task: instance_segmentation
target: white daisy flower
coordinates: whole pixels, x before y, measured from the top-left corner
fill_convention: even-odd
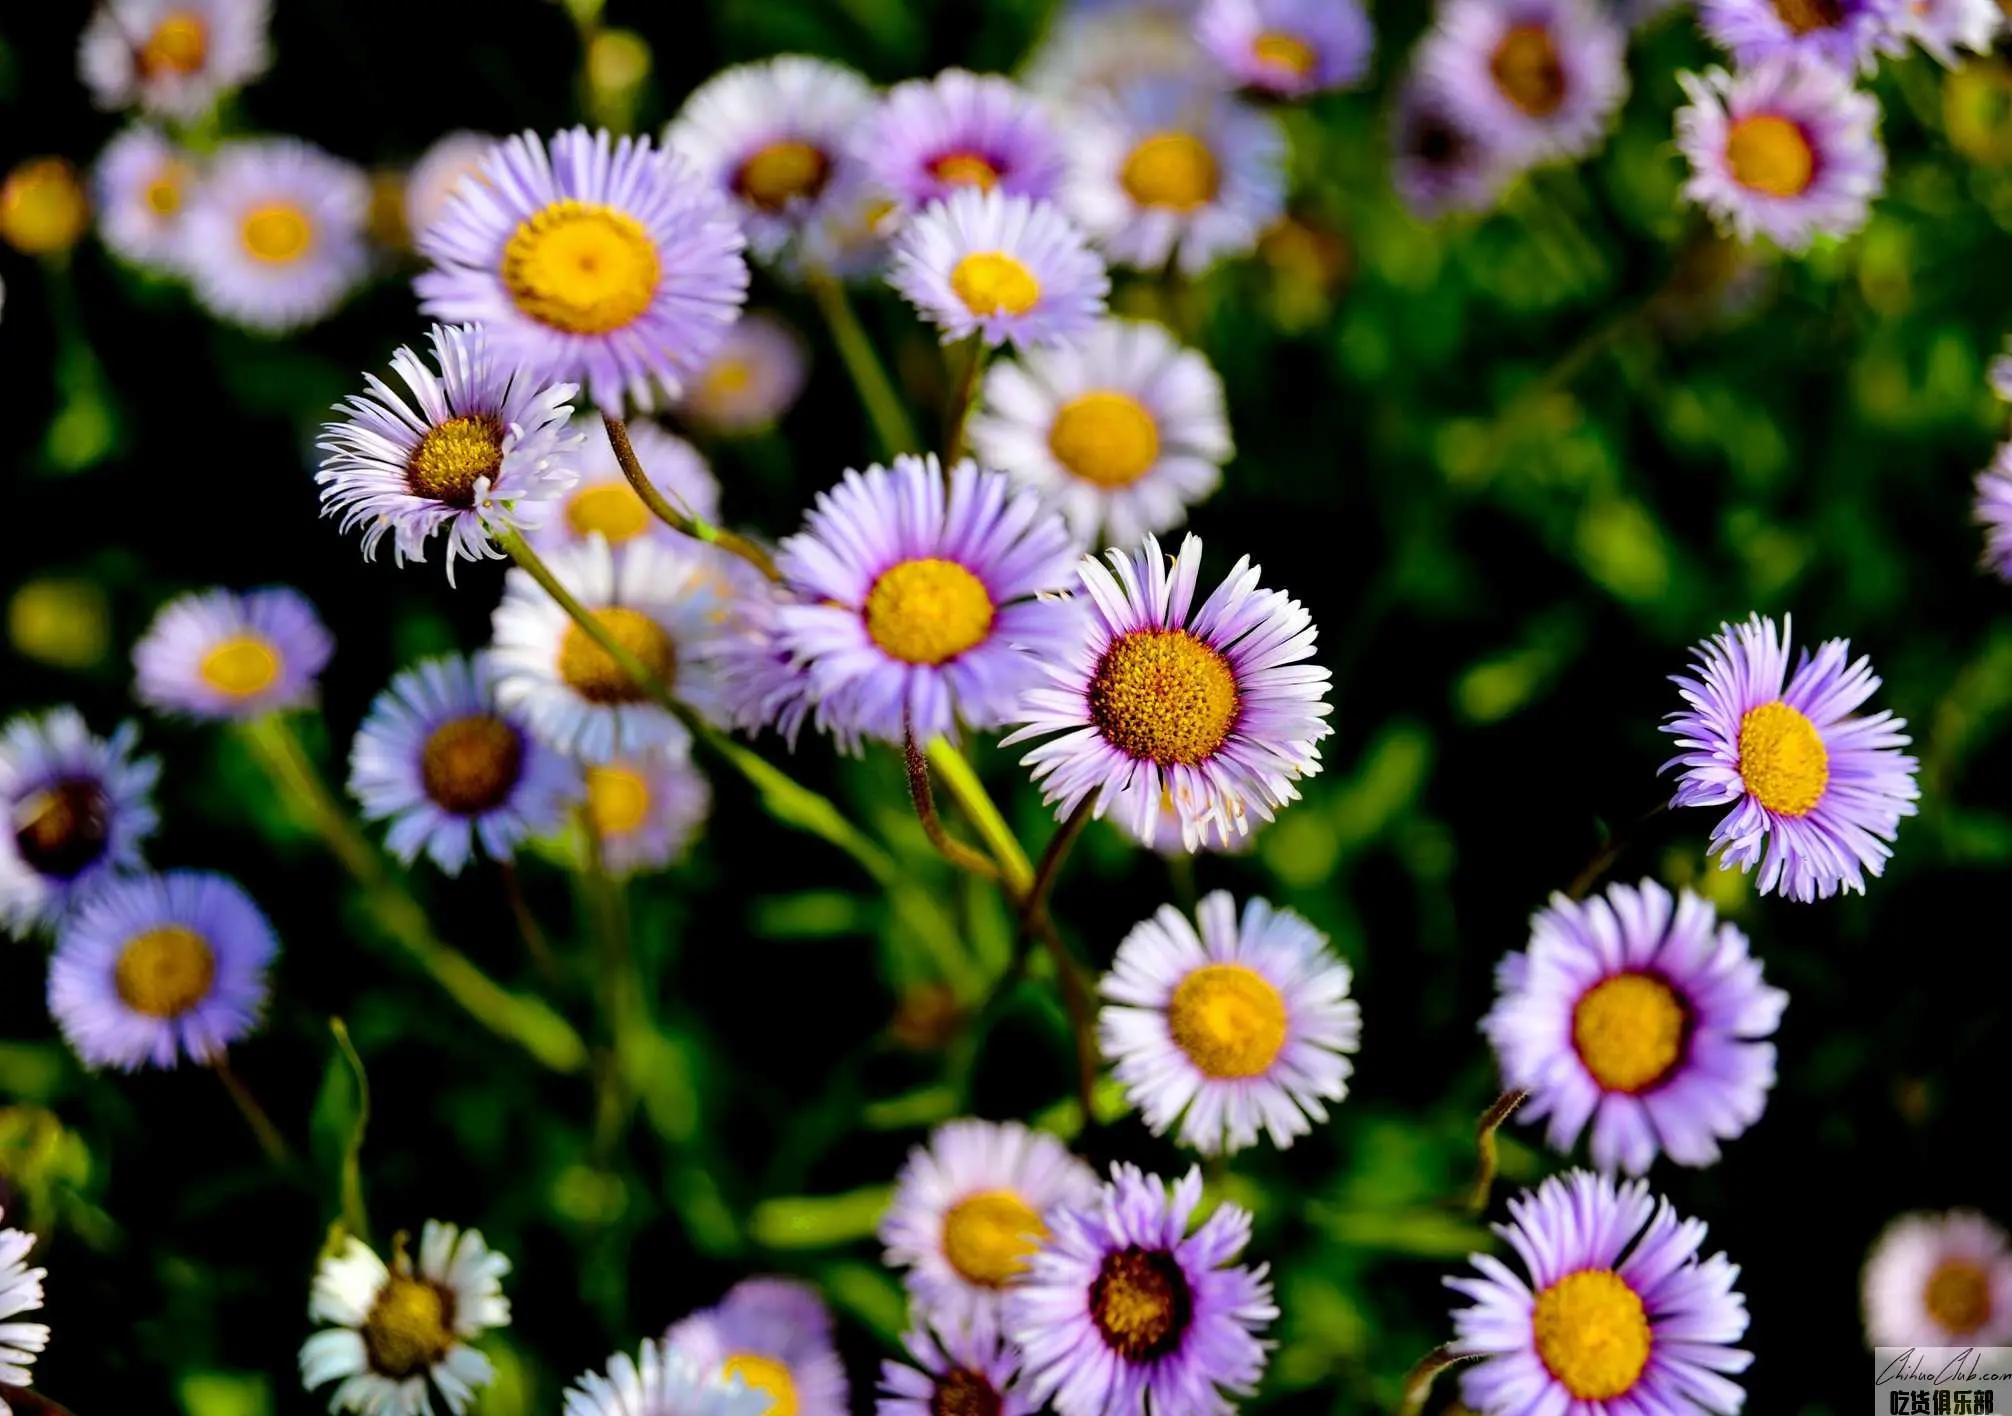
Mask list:
[[[486,1246],[479,1232],[431,1220],[423,1228],[417,1264],[407,1255],[401,1234],[389,1267],[361,1240],[351,1236],[340,1254],[322,1260],[313,1282],[309,1313],[314,1322],[329,1324],[303,1344],[299,1361],[304,1388],[310,1391],[338,1381],[328,1409],[368,1416],[431,1416],[434,1392],[455,1416],[469,1407],[474,1392],[494,1378],[490,1359],[470,1344],[485,1331],[510,1324],[510,1303],[501,1293],[500,1279],[512,1269],[508,1258]]]
[[[606,1373],[582,1374],[565,1394],[563,1416],[763,1416],[777,1404],[770,1395],[723,1373],[709,1373],[685,1352],[656,1341],[645,1341],[634,1358],[623,1352],[610,1357]]]
[[[1940,1214],[1908,1214],[1893,1221],[1877,1240],[1867,1260],[1861,1286],[1867,1341],[1871,1346],[2000,1346],[2012,1344],[2012,1243],[2005,1230],[1975,1211],[1958,1210]]]
[[[771,427],[797,400],[807,377],[808,354],[802,337],[781,318],[764,310],[745,314],[727,333],[718,353],[688,385],[677,410],[682,417],[719,435],[754,433]]]
[[[484,160],[503,140],[493,135],[457,129],[442,136],[414,161],[406,176],[403,191],[403,212],[407,230],[415,242],[446,213],[449,201],[463,181],[487,182],[482,170]]]
[[[1083,232],[1052,203],[966,187],[930,205],[907,222],[896,239],[889,283],[939,329],[946,344],[977,334],[991,347],[1010,341],[1019,347],[1060,342],[1081,334],[1103,313],[1110,282],[1102,260],[1088,247]]]
[[[0,1383],[22,1388],[31,1385],[31,1366],[49,1340],[49,1328],[43,1324],[10,1321],[21,1314],[42,1308],[44,1269],[27,1267],[25,1260],[35,1241],[33,1235],[10,1228],[0,1229]],[[0,1414],[8,1410],[5,1400],[0,1398]]]
[[[2007,17],[1995,0],[1911,0],[1904,10],[1902,29],[1947,68],[1956,68],[1962,61],[1956,51],[1960,49],[1982,55],[1990,55],[1997,37],[2005,28]]]
[[[184,266],[183,216],[197,183],[195,159],[152,126],[135,124],[109,142],[94,167],[92,184],[99,234],[109,249],[136,266],[162,274],[179,274]]]
[[[1221,482],[1221,467],[1233,454],[1221,381],[1201,352],[1185,348],[1158,323],[1110,318],[1073,342],[1026,353],[1019,362],[995,364],[988,372],[970,434],[980,464],[1006,472],[1060,509],[1078,539],[1101,544],[1127,544],[1181,525],[1189,507],[1210,495]]]
[[[598,838],[602,861],[607,870],[617,875],[664,868],[683,856],[700,831],[710,811],[711,795],[708,781],[690,759],[689,751],[658,751],[584,767],[585,808],[588,821]]]
[[[151,113],[182,120],[198,118],[223,95],[262,75],[270,65],[268,0],[107,0],[97,6],[82,34],[79,49],[79,73],[98,107],[109,110],[137,106]]]

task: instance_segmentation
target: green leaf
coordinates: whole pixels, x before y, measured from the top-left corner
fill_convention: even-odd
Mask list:
[[[836,1247],[871,1237],[887,1209],[892,1189],[884,1185],[868,1187],[835,1196],[789,1196],[764,1201],[756,1206],[748,1224],[754,1242],[771,1249],[814,1249]]]

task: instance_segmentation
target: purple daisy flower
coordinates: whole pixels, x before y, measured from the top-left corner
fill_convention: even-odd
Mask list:
[[[724,719],[750,736],[773,727],[793,749],[802,726],[815,705],[810,672],[793,654],[783,620],[783,611],[801,602],[789,591],[746,566],[746,573],[734,573],[730,612],[714,642]],[[847,752],[858,751],[858,737],[830,723],[836,743]]]
[[[1254,1392],[1266,1363],[1266,1346],[1257,1335],[1278,1316],[1264,1264],[1254,1270],[1232,1263],[1248,1243],[1252,1216],[1233,1204],[1221,1203],[1191,1236],[1186,1230],[1204,1190],[1199,1169],[1191,1169],[1169,1194],[1164,1181],[1120,1163],[1097,1204],[1058,1215],[1052,1236],[1033,1257],[1030,1270],[1007,1295],[1006,1334],[1021,1351],[1028,1395],[1064,1416],[1107,1416],[1148,1410],[1194,1416],[1229,1416],[1237,1407],[1224,1396]]]
[[[2012,581],[2012,443],[2000,447],[1990,466],[1980,473],[1976,481],[1975,519],[1987,529],[1984,565],[2006,581]]]
[[[1596,1168],[1642,1174],[1660,1151],[1681,1165],[1705,1166],[1719,1159],[1718,1142],[1738,1136],[1759,1119],[1776,1076],[1773,1035],[1788,997],[1763,983],[1761,967],[1735,925],[1718,922],[1712,906],[1686,890],[1677,899],[1651,879],[1633,887],[1617,884],[1583,904],[1555,894],[1548,908],[1533,917],[1529,951],[1506,955],[1496,973],[1500,998],[1480,1026],[1496,1049],[1505,1085],[1532,1094],[1521,1119],[1551,1118],[1546,1139],[1559,1152],[1568,1154],[1589,1121],[1593,1124],[1591,1155]]]
[[[1267,819],[1299,795],[1293,782],[1319,772],[1318,741],[1329,735],[1328,670],[1309,663],[1318,633],[1303,605],[1280,592],[1258,588],[1260,570],[1243,557],[1198,611],[1194,606],[1202,543],[1190,534],[1171,562],[1151,536],[1136,555],[1110,549],[1108,569],[1087,555],[1077,568],[1084,595],[1073,602],[1048,602],[1046,609],[1070,635],[1067,650],[1041,659],[1048,684],[1028,691],[1014,718],[1024,724],[1003,745],[1057,733],[1022,759],[1063,817],[1094,793],[1097,816],[1121,802],[1131,808],[1134,834],[1145,834],[1166,791],[1182,813],[1187,847],[1195,850],[1212,826],[1224,838],[1249,832],[1248,811]]]
[[[136,105],[145,111],[184,121],[199,118],[222,97],[263,74],[270,65],[269,0],[108,0],[95,7],[79,41],[79,72],[99,109],[118,109]]]
[[[1414,77],[1404,82],[1396,99],[1389,125],[1393,184],[1407,209],[1419,220],[1431,221],[1452,213],[1482,212],[1493,207],[1516,169],[1494,140],[1469,126],[1465,118],[1428,84]]]
[[[635,492],[614,453],[600,418],[583,416],[573,421],[579,449],[567,459],[579,474],[555,510],[526,536],[536,550],[547,554],[599,535],[614,548],[640,537],[654,538],[689,554],[693,539],[662,522]],[[634,451],[646,475],[674,506],[710,523],[719,520],[720,487],[703,455],[694,446],[652,421],[634,418],[626,424]]]
[[[1691,101],[1675,117],[1676,142],[1693,169],[1682,194],[1746,242],[1762,234],[1789,251],[1802,251],[1817,235],[1848,236],[1866,222],[1871,202],[1884,187],[1885,155],[1877,133],[1878,100],[1854,88],[1846,75],[1816,60],[1781,55],[1732,75],[1721,69],[1677,76]]]
[[[945,345],[976,334],[990,347],[1009,341],[1019,348],[1060,342],[1084,333],[1103,313],[1110,282],[1102,259],[1088,247],[1083,233],[1052,203],[967,188],[929,206],[905,224],[895,241],[888,282],[941,331]]]
[[[919,741],[955,732],[958,723],[988,728],[1004,722],[1038,675],[1032,655],[1060,645],[1055,620],[1032,597],[1066,586],[1075,548],[1060,517],[1031,492],[1015,491],[1009,479],[966,460],[944,477],[934,456],[896,458],[893,467],[847,472],[840,484],[819,496],[802,532],[783,541],[776,564],[800,602],[778,610],[784,640],[809,673],[821,726],[899,744],[909,723]]]
[[[155,128],[142,124],[127,129],[108,143],[93,168],[92,184],[99,234],[109,249],[135,265],[158,274],[179,275],[185,267],[182,219],[198,181],[195,159]]]
[[[1681,1221],[1667,1201],[1653,1199],[1643,1180],[1617,1185],[1608,1178],[1576,1170],[1509,1201],[1511,1224],[1493,1226],[1518,1254],[1529,1275],[1528,1281],[1491,1255],[1473,1255],[1480,1278],[1447,1278],[1447,1285],[1476,1304],[1455,1312],[1455,1354],[1483,1358],[1461,1372],[1462,1400],[1478,1412],[1549,1412],[1559,1416],[1607,1416],[1611,1413],[1701,1411],[1727,1416],[1740,1410],[1745,1394],[1727,1375],[1745,1371],[1752,1355],[1732,1347],[1749,1325],[1743,1297],[1732,1288],[1739,1271],[1722,1253],[1702,1262],[1697,1256],[1707,1228],[1700,1220]]]
[[[317,477],[324,516],[340,516],[342,533],[363,525],[362,554],[371,560],[380,541],[390,533],[397,562],[424,561],[426,541],[443,532],[450,585],[456,559],[503,558],[491,538],[496,527],[514,530],[542,523],[552,501],[573,485],[583,438],[568,428],[574,384],[539,385],[516,366],[500,365],[491,356],[481,326],[434,327],[430,335],[437,375],[408,347],[398,348],[390,364],[410,392],[411,402],[373,374],[364,374],[368,391],[335,406],[345,420],[324,425],[317,447],[325,454]]]
[[[1868,1255],[1862,1282],[1863,1313],[1869,1346],[2002,1346],[2012,1342],[2012,1243],[2003,1229],[1975,1211],[1957,1210],[1941,1214],[1912,1214],[1899,1217],[1884,1230]]]
[[[1598,147],[1630,90],[1625,59],[1627,33],[1615,18],[1586,0],[1446,0],[1416,59],[1419,73],[1468,132],[1486,134],[1510,161],[1571,160]]]
[[[133,1071],[145,1065],[171,1069],[182,1056],[203,1065],[211,1062],[255,1027],[267,1000],[266,972],[278,945],[264,914],[234,882],[216,873],[174,872],[113,881],[87,901],[63,926],[50,967],[47,1004],[69,1043],[87,1066]]]
[[[1995,394],[2003,401],[2012,402],[2012,337],[2008,337],[2002,353],[1991,362],[1988,372],[1989,381]]]
[[[936,1330],[918,1327],[902,1339],[914,1365],[884,1360],[876,1416],[1032,1416],[1037,1407],[1016,1386],[1020,1358],[1018,1352],[990,1328]]]
[[[604,410],[619,411],[625,398],[647,411],[660,391],[670,397],[710,358],[738,314],[748,283],[742,235],[726,202],[680,159],[648,141],[575,127],[545,142],[529,131],[499,144],[482,160],[481,181],[465,180],[455,190],[442,217],[417,239],[419,252],[437,267],[414,278],[423,311],[447,322],[481,324],[499,364],[521,364],[535,382],[577,382]]]
[[[1990,55],[1998,36],[2006,27],[2006,16],[1995,0],[1910,0],[1903,10],[1903,30],[1943,65],[1955,69],[1962,61],[1956,50],[1960,49],[1981,55]]]
[[[1019,1123],[962,1119],[938,1127],[925,1147],[911,1149],[879,1231],[888,1266],[903,1270],[917,1315],[944,1332],[996,1328],[1005,1293],[1026,1270],[1029,1256],[1048,1236],[1059,1213],[1093,1204],[1102,1190],[1095,1174],[1054,1137]]]
[[[1348,996],[1352,971],[1328,949],[1327,939],[1297,914],[1252,897],[1239,915],[1229,891],[1213,891],[1199,902],[1195,924],[1169,904],[1128,933],[1098,991],[1112,1002],[1098,1016],[1101,1050],[1155,1134],[1164,1134],[1180,1121],[1179,1140],[1206,1154],[1232,1152],[1255,1144],[1261,1129],[1281,1149],[1328,1117],[1324,1103],[1343,1100],[1352,1065],[1344,1054],[1360,1047],[1360,1006]]]
[[[602,865],[617,876],[668,867],[688,850],[710,812],[711,794],[708,781],[690,759],[689,751],[667,750],[586,766],[582,785],[587,819],[598,840]]]
[[[778,422],[800,395],[808,373],[808,354],[801,334],[779,317],[764,310],[748,313],[732,328],[715,356],[688,386],[676,409],[683,418],[716,434],[739,435],[763,431]]]
[[[909,80],[893,87],[861,128],[856,142],[857,156],[877,188],[894,198],[900,210],[919,209],[968,187],[1037,199],[1054,199],[1067,168],[1061,141],[1045,108],[1009,79],[949,68],[931,79]]]
[[[368,820],[390,820],[386,849],[408,865],[423,852],[447,875],[459,874],[478,842],[492,860],[509,861],[519,841],[560,828],[568,805],[579,795],[576,767],[533,736],[522,723],[495,703],[492,670],[485,658],[444,657],[425,661],[398,675],[375,700],[351,747],[349,789]]]
[[[214,314],[257,331],[280,333],[317,322],[330,314],[367,274],[370,258],[365,233],[370,198],[368,178],[358,167],[290,137],[226,143],[209,162],[203,181],[193,190],[182,224],[182,256],[196,298]]]
[[[1826,64],[1848,78],[1854,72],[1872,73],[1881,54],[1897,56],[1905,52],[1910,0],[1698,0],[1698,21],[1707,38],[1729,52],[1740,67],[1748,68],[1777,57],[1803,58]]]
[[[1368,73],[1374,38],[1370,21],[1358,0],[1204,0],[1196,20],[1196,38],[1221,67],[1243,87],[1269,97],[1294,99],[1358,84]]]
[[[107,740],[93,736],[78,710],[64,706],[40,716],[19,716],[0,730],[0,853],[0,926],[18,932],[56,923],[76,904],[113,877],[142,867],[141,843],[154,832],[158,819],[151,799],[161,766],[157,758],[136,756],[138,725],[123,723]]]
[[[195,718],[243,719],[312,703],[318,676],[333,651],[333,641],[304,596],[287,587],[269,587],[240,595],[220,588],[186,594],[164,605],[134,649],[135,691],[140,700],[156,710]]]
[[[832,1343],[830,1316],[817,1292],[803,1283],[779,1278],[756,1278],[737,1283],[716,1307],[699,1311],[670,1327],[663,1339],[666,1348],[681,1352],[707,1373],[739,1378],[749,1389],[769,1395],[775,1408],[800,1416],[849,1416],[849,1387],[843,1365]]]
[[[1759,888],[1807,902],[1845,890],[1864,893],[1864,874],[1880,875],[1900,818],[1916,814],[1915,759],[1897,751],[1910,742],[1891,712],[1849,717],[1881,684],[1864,657],[1848,664],[1848,640],[1834,639],[1820,645],[1813,659],[1806,649],[1789,675],[1790,620],[1778,631],[1773,621],[1755,614],[1740,626],[1722,625],[1720,634],[1695,649],[1699,676],[1672,676],[1691,708],[1670,715],[1663,727],[1685,751],[1662,768],[1682,767],[1674,807],[1732,805],[1710,838],[1723,868],[1760,866]]]

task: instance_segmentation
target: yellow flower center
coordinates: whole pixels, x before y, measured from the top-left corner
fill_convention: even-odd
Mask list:
[[[66,880],[74,878],[102,858],[109,840],[111,821],[109,797],[97,780],[82,778],[61,779],[20,801],[14,812],[15,841],[22,860],[41,875]]]
[[[1834,28],[1843,22],[1844,16],[1841,0],[1774,0],[1774,10],[1786,28],[1796,35],[1804,35],[1817,30]]]
[[[729,356],[717,359],[707,370],[701,382],[701,394],[706,401],[720,401],[728,399],[744,391],[754,382],[755,368],[748,360]]]
[[[207,29],[201,15],[190,11],[175,11],[163,18],[136,53],[136,67],[143,77],[166,73],[187,75],[198,72],[205,62],[207,51]]]
[[[651,795],[646,776],[631,768],[617,765],[590,766],[586,773],[586,805],[590,823],[596,835],[606,838],[624,835],[637,829],[645,822],[651,803]]]
[[[1002,1399],[983,1373],[965,1367],[954,1367],[937,1378],[927,1409],[930,1416],[998,1416],[1003,1407]]]
[[[1573,1397],[1583,1401],[1610,1400],[1633,1388],[1649,1359],[1653,1336],[1639,1295],[1617,1274],[1609,1270],[1586,1270],[1564,1277],[1536,1295],[1533,1318],[1535,1343],[1542,1363]]]
[[[89,216],[88,198],[72,166],[62,158],[36,158],[15,167],[0,189],[0,237],[28,256],[39,256],[69,249],[83,235]]]
[[[949,281],[952,289],[972,314],[983,317],[1002,312],[1016,316],[1023,315],[1038,302],[1041,292],[1039,281],[1025,265],[1001,250],[968,254],[952,270]]]
[[[447,720],[431,732],[421,751],[421,776],[427,796],[442,809],[457,816],[475,816],[495,809],[504,803],[520,779],[524,745],[518,730],[488,713]]]
[[[603,483],[583,488],[574,493],[566,504],[566,519],[575,535],[582,537],[598,532],[612,545],[619,545],[642,533],[650,522],[650,512],[627,481]]]
[[[478,480],[494,478],[502,465],[505,430],[497,414],[471,414],[454,417],[429,429],[407,459],[406,476],[409,489],[416,496],[461,509],[473,508]]]
[[[263,638],[251,633],[242,633],[218,641],[205,653],[198,666],[199,675],[206,685],[229,698],[246,699],[266,691],[280,678],[283,663],[275,646]]]
[[[735,192],[750,205],[769,213],[782,213],[794,199],[814,199],[824,188],[831,173],[831,160],[821,149],[804,141],[788,140],[768,145],[743,162],[733,182]]]
[[[1525,114],[1537,118],[1550,117],[1562,104],[1566,95],[1566,79],[1555,44],[1546,27],[1534,25],[1511,26],[1499,43],[1491,59],[1491,73],[1504,96]]]
[[[967,186],[989,191],[995,187],[1001,175],[996,166],[986,157],[974,152],[961,150],[946,153],[934,159],[929,165],[931,173],[938,181],[950,186]]]
[[[241,226],[241,241],[246,253],[259,262],[275,265],[288,264],[300,259],[314,243],[314,228],[306,212],[291,202],[277,201],[256,207],[245,214]]]
[[[865,601],[864,618],[869,637],[890,656],[906,663],[939,665],[983,642],[990,633],[996,609],[983,582],[963,565],[944,559],[924,558],[898,562],[876,578]]]
[[[1093,1322],[1108,1347],[1129,1362],[1147,1364],[1175,1350],[1192,1318],[1192,1296],[1186,1279],[1172,1255],[1133,1246],[1107,1256],[1090,1288],[1090,1311]]]
[[[960,1276],[972,1284],[1000,1288],[1027,1269],[1027,1260],[1049,1233],[1041,1217],[1017,1194],[1006,1189],[974,1193],[955,1203],[944,1216],[941,1246],[945,1258]]]
[[[1823,797],[1828,781],[1828,750],[1818,730],[1804,714],[1783,702],[1776,701],[1753,708],[1742,717],[1739,736],[1739,772],[1747,791],[1767,809],[1782,815],[1800,817],[1812,810]]]
[[[1111,643],[1093,676],[1088,695],[1093,719],[1107,740],[1134,759],[1154,761],[1162,766],[1195,765],[1209,759],[1225,743],[1240,713],[1240,695],[1234,671],[1221,653],[1181,628],[1129,631]]]
[[[1260,64],[1287,72],[1296,78],[1304,79],[1314,72],[1318,62],[1318,54],[1314,47],[1300,36],[1282,31],[1269,31],[1260,34],[1251,44],[1252,55]]]
[[[1647,1090],[1663,1079],[1680,1060],[1685,1050],[1691,1017],[1684,1003],[1664,981],[1650,974],[1627,971],[1602,980],[1580,997],[1573,1014],[1573,1041],[1581,1059],[1596,1081],[1607,1090],[1632,1094]]]
[[[591,704],[612,705],[642,702],[650,697],[608,653],[576,623],[569,623],[560,645],[557,668],[560,679]],[[669,687],[674,681],[676,662],[675,646],[666,631],[646,614],[625,607],[609,606],[589,611],[615,642],[641,663],[656,680]]]
[[[1928,1314],[1953,1335],[1966,1336],[1982,1328],[1993,1314],[1992,1287],[1989,1273],[1980,1266],[1961,1259],[1949,1259],[1940,1264],[1931,1275],[1924,1289],[1923,1302]]]
[[[183,190],[189,174],[187,166],[177,161],[171,161],[163,166],[146,185],[141,196],[145,204],[156,216],[166,219],[176,214],[182,206]]]
[[[1791,120],[1774,114],[1758,114],[1734,121],[1726,139],[1725,158],[1734,179],[1749,189],[1784,198],[1800,195],[1810,186],[1815,170],[1815,153],[1801,126]]]
[[[393,1273],[380,1290],[367,1315],[361,1332],[370,1369],[397,1382],[424,1374],[445,1360],[455,1342],[452,1330],[456,1305],[452,1292],[429,1281]]]
[[[1217,963],[1195,968],[1177,986],[1168,1005],[1168,1025],[1174,1042],[1205,1075],[1218,1081],[1259,1077],[1269,1069],[1284,1045],[1289,1024],[1283,996],[1273,984],[1245,965]]]
[[[1158,460],[1160,445],[1157,425],[1152,415],[1133,396],[1111,391],[1092,391],[1070,400],[1057,411],[1049,432],[1049,449],[1071,474],[1098,487],[1113,489],[1129,486],[1147,473]]]
[[[505,246],[501,267],[501,280],[514,303],[527,316],[553,328],[572,334],[604,334],[627,326],[649,309],[655,300],[662,273],[658,249],[644,226],[624,211],[567,198],[549,204],[521,222]]]
[[[124,946],[114,967],[114,986],[122,1001],[134,1011],[159,1019],[175,1019],[200,1003],[210,994],[215,974],[215,958],[205,939],[181,925],[166,925],[134,936]]]
[[[789,1369],[786,1365],[770,1357],[752,1353],[743,1352],[730,1355],[724,1364],[724,1374],[729,1377],[739,1377],[750,1391],[763,1393],[772,1399],[762,1416],[797,1416],[799,1402],[795,1384]]]
[[[1200,139],[1186,132],[1166,131],[1145,137],[1126,158],[1120,172],[1120,182],[1132,199],[1140,205],[1164,207],[1179,212],[1193,211],[1214,199],[1220,187],[1220,172],[1214,154]]]

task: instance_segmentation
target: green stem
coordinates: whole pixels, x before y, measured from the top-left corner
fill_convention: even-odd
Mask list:
[[[927,762],[909,725],[905,721],[903,750],[912,802],[926,835],[939,854],[955,867],[987,880],[996,881],[999,877],[998,868],[991,857],[966,845],[952,837],[944,826],[936,810]]]
[[[718,527],[691,513],[675,506],[649,477],[634,449],[624,421],[613,414],[603,412],[602,419],[610,445],[628,481],[649,510],[667,525],[685,535],[727,551],[746,561],[773,582],[781,578],[771,557],[764,548],[732,531]]]
[[[290,1148],[264,1108],[231,1067],[226,1056],[219,1054],[210,1065],[253,1132],[261,1148],[272,1163],[281,1169],[291,1171],[295,1165],[295,1158]]]
[[[338,803],[284,718],[269,713],[246,724],[243,732],[254,756],[363,891],[372,914],[384,932],[473,1017],[497,1035],[518,1044],[543,1065],[565,1074],[582,1070],[588,1061],[584,1043],[566,1020],[540,1000],[505,990],[458,951],[436,939],[422,907],[390,873],[381,857]]]
[[[967,759],[946,739],[938,736],[927,745],[926,757],[999,866],[1004,887],[1016,905],[1026,897],[1035,879],[1031,862]]]
[[[1074,844],[1092,815],[1095,797],[1089,796],[1059,825],[1049,840],[1025,897],[1020,904],[1022,914],[1032,927],[1047,918],[1047,901],[1062,866]]]
[[[1466,1201],[1468,1212],[1478,1215],[1484,1213],[1488,1207],[1499,1160],[1496,1134],[1528,1097],[1528,1091],[1512,1089],[1502,1093],[1480,1118],[1476,1126],[1477,1175]]]
[[[946,471],[963,457],[969,416],[974,406],[987,354],[987,348],[981,335],[974,334],[963,342],[961,359],[953,349],[949,362],[955,369],[952,398],[946,409],[943,445]]]
[[[830,328],[835,343],[886,455],[917,452],[921,448],[907,411],[861,323],[842,284],[833,276],[819,273],[809,277],[809,288]]]
[[[604,1090],[597,1116],[595,1150],[605,1164],[632,1112],[635,1093],[629,1082],[637,1058],[645,1052],[636,1029],[649,1026],[641,1016],[641,989],[636,978],[628,914],[620,883],[606,869],[602,842],[588,811],[580,811],[584,851],[577,882],[595,949],[596,990],[610,1042],[611,1062],[598,1082]]]

